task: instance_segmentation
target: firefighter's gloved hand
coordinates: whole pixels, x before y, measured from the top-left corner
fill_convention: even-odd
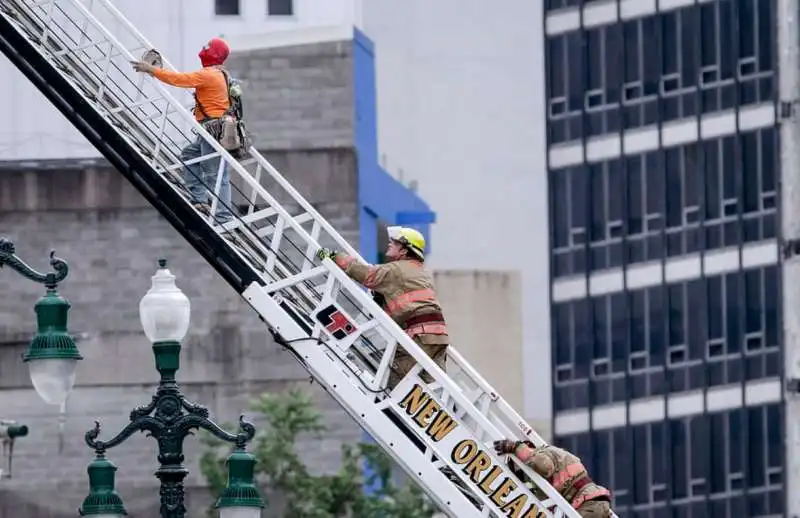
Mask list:
[[[316,256],[319,260],[323,260],[326,258],[328,258],[332,260],[335,260],[336,254],[336,252],[330,249],[326,248],[321,248],[321,249],[317,251]]]
[[[494,441],[493,445],[495,450],[499,454],[510,454],[515,452],[517,448],[521,443],[520,441],[515,441],[507,439]]]

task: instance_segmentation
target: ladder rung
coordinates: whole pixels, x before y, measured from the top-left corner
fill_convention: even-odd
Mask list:
[[[53,56],[60,57],[70,54],[74,54],[78,51],[97,46],[98,47],[103,44],[109,44],[108,40],[102,40],[98,42],[90,42],[74,47],[68,47],[65,49],[58,51],[52,53]],[[107,57],[105,56],[99,59],[104,59]],[[89,61],[89,63],[94,63],[94,61]]]
[[[106,112],[110,114],[115,114],[131,110],[134,108],[136,108],[152,104],[155,108],[156,103],[164,100],[160,98],[146,98],[144,100],[132,103],[132,104],[111,109]],[[160,112],[155,114],[156,117],[164,114]]]
[[[319,266],[288,278],[265,285],[264,288],[268,293],[272,293],[314,278],[325,275],[327,271],[324,267]]]

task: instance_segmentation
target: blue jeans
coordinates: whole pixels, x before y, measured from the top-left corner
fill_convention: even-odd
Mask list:
[[[192,202],[211,205],[213,193],[216,183],[221,157],[211,159],[185,166],[183,177],[192,198]],[[232,215],[228,208],[231,204],[231,193],[229,172],[226,162],[221,172],[222,176],[215,217],[215,222],[220,225],[232,220]],[[197,139],[182,150],[180,159],[185,162],[194,159],[216,152],[211,145],[198,135]]]

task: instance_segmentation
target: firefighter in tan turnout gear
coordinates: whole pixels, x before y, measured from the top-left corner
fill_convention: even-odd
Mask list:
[[[411,228],[394,226],[388,228],[389,242],[386,252],[387,263],[379,265],[362,264],[353,257],[323,248],[316,253],[319,258],[329,257],[349,276],[374,292],[376,301],[413,340],[444,370],[446,362],[446,349],[449,343],[446,323],[435,292],[432,275],[424,268],[425,240],[421,233]],[[416,362],[402,347],[398,347],[387,385],[390,390],[412,369]],[[433,379],[424,371],[421,376],[424,381],[430,383]]]
[[[524,463],[549,482],[577,511],[584,518],[612,518],[611,505],[611,494],[609,490],[593,482],[579,458],[568,451],[551,445],[547,445],[536,448],[529,442],[506,440],[494,441],[494,447],[498,454],[513,454]]]

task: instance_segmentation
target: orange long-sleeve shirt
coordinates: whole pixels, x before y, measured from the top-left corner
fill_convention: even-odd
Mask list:
[[[205,67],[197,71],[182,73],[159,68],[153,69],[153,76],[163,82],[172,86],[184,88],[194,88],[198,99],[209,117],[220,117],[230,107],[227,84],[223,72],[213,67]],[[205,117],[196,106],[194,113],[197,120],[203,120]]]

